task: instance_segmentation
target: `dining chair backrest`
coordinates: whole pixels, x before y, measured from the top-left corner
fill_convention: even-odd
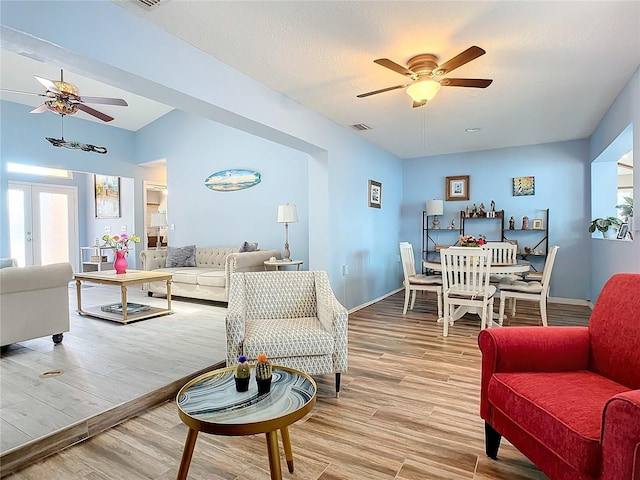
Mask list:
[[[490,268],[492,259],[489,251],[481,248],[473,247],[450,247],[440,251],[443,282],[443,289],[452,292],[456,292],[465,293],[474,292],[487,294],[489,287]]]
[[[556,256],[559,246],[553,245],[549,251],[545,264],[542,277],[541,284],[543,288],[548,294],[550,282],[552,271]]]
[[[507,242],[488,242],[482,246],[482,248],[491,252],[492,262],[493,265],[499,264],[504,265],[517,263],[517,245]]]
[[[415,259],[414,257],[412,244],[408,242],[400,242],[400,252],[402,265],[403,269],[404,279],[407,286],[409,283],[409,277],[416,275]]]

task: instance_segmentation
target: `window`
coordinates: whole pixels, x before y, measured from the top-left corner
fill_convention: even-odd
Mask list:
[[[31,165],[20,164],[9,162],[7,164],[7,171],[10,173],[17,173],[33,175],[72,179],[73,175],[71,171],[67,170]]]

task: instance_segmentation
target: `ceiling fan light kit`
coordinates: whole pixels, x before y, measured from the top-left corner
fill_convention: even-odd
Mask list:
[[[412,98],[414,102],[420,103],[432,100],[433,98],[441,88],[441,84],[428,78],[424,78],[417,81],[406,88],[406,93]]]
[[[493,81],[489,79],[436,78],[447,74],[459,67],[485,54],[485,50],[476,46],[472,46],[453,58],[439,65],[437,56],[433,54],[419,54],[409,59],[406,67],[384,58],[374,60],[375,63],[411,79],[411,83],[404,85],[398,85],[358,95],[358,99],[398,89],[405,88],[406,93],[412,98],[414,108],[424,105],[435,96],[442,86],[449,86],[479,88],[487,88]]]

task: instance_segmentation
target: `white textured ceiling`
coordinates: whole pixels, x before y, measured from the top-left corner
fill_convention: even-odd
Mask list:
[[[640,63],[640,2],[602,1],[465,1],[192,1],[162,0],[159,5],[148,10],[131,0],[116,3],[242,72],[344,126],[364,122],[373,129],[356,134],[403,158],[577,139],[588,137]],[[485,49],[487,54],[453,71],[450,78],[493,78],[493,84],[486,89],[443,87],[433,101],[421,108],[411,109],[411,100],[402,89],[358,100],[357,94],[405,83],[405,77],[373,63],[375,58],[388,58],[402,65],[415,54],[434,53],[444,62],[474,44]],[[135,117],[143,112],[128,106],[113,113],[117,120],[122,116]],[[97,88],[81,87],[81,94],[96,96],[115,96]],[[476,133],[464,132],[469,127],[481,127]]]

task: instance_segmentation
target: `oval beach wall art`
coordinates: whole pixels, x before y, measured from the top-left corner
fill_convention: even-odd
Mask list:
[[[209,176],[205,181],[205,186],[212,190],[221,191],[234,191],[249,188],[258,184],[261,180],[261,174],[255,171],[243,169],[230,169],[217,172]]]

